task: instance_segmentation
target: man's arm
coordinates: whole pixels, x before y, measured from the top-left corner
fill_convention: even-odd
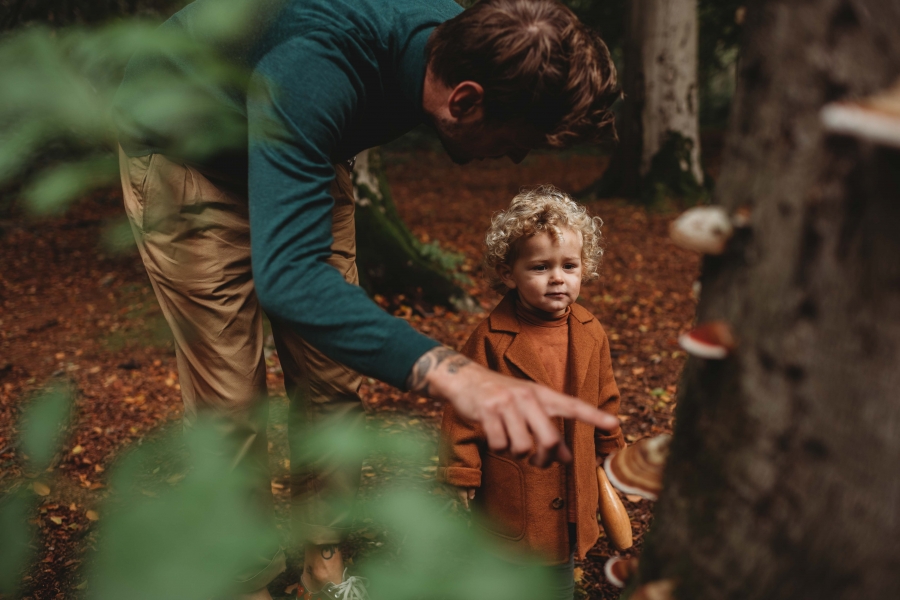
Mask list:
[[[464,356],[446,347],[437,347],[423,354],[414,365],[407,382],[410,389],[450,401],[458,413],[465,418],[480,424],[492,450],[499,451],[509,448],[516,456],[524,456],[534,447],[536,451],[532,460],[536,465],[545,466],[556,460],[564,462],[571,461],[572,455],[550,418],[557,417],[576,419],[604,430],[612,430],[618,427],[618,419],[594,408],[581,401],[532,382],[504,376],[472,362]]]
[[[472,362],[412,329],[407,322],[384,313],[360,288],[346,283],[341,275],[324,261],[330,255],[332,200],[327,190],[334,174],[331,164],[333,151],[352,114],[357,83],[343,56],[308,40],[280,46],[277,54],[262,60],[251,84],[248,106],[250,133],[250,175],[249,186],[253,273],[260,302],[269,315],[302,332],[305,338],[322,352],[364,374],[378,378],[399,387],[404,385],[452,402],[461,416],[480,423],[493,450],[508,448],[524,456],[537,443],[536,463],[547,464],[553,459],[570,460],[571,455],[549,417],[575,418],[604,429],[614,428],[617,420],[583,403],[530,382],[504,377]]]

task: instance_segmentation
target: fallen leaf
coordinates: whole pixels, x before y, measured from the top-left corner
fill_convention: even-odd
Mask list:
[[[577,566],[574,570],[574,581],[577,583],[582,581],[584,574],[583,569]]]
[[[79,445],[77,445],[71,449],[71,454],[76,455],[81,454],[84,450],[83,446]]]
[[[631,502],[636,503],[641,501],[645,499],[644,498],[638,495],[629,494],[625,494],[625,497]]]
[[[295,583],[285,588],[284,593],[287,594],[293,594],[299,586],[299,584]]]
[[[40,496],[46,496],[50,494],[50,487],[44,483],[40,482],[35,482],[32,484],[32,488],[35,493]]]
[[[100,517],[99,518],[99,514],[96,511],[92,510],[87,510],[85,513],[86,518],[90,521],[98,521]]]

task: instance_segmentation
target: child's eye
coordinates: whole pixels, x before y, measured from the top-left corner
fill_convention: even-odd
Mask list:
[[[544,265],[537,265],[532,268],[533,270],[540,271],[546,270],[546,266]]]
[[[577,268],[577,265],[573,263],[569,263],[565,265],[564,264],[564,268],[569,269],[573,269]]]

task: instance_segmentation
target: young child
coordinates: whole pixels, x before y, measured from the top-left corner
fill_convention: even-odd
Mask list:
[[[485,262],[493,288],[506,296],[472,334],[462,352],[473,360],[498,372],[532,380],[575,397],[612,414],[617,414],[620,396],[614,379],[607,337],[598,320],[587,310],[575,303],[583,282],[595,279],[601,253],[600,218],[592,217],[569,197],[549,185],[516,195],[507,210],[495,216],[486,237],[487,251]],[[489,451],[482,430],[461,419],[449,404],[444,411],[438,479],[457,488],[464,505],[473,500],[483,526],[514,550],[541,555],[561,581],[559,599],[574,597],[573,556],[583,559],[598,538],[598,482],[596,470],[607,454],[625,446],[621,429],[604,433],[582,423],[558,420],[558,426],[575,459],[568,465],[556,463],[545,469],[532,466],[528,460]]]

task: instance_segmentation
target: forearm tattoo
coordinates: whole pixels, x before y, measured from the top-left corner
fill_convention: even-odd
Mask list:
[[[325,545],[320,547],[320,553],[321,557],[325,560],[329,560],[334,557],[337,551],[337,545]]]
[[[440,346],[426,353],[415,363],[407,381],[407,386],[409,390],[430,394],[426,380],[428,375],[446,361],[448,373],[455,374],[471,362],[468,358],[449,348]]]

